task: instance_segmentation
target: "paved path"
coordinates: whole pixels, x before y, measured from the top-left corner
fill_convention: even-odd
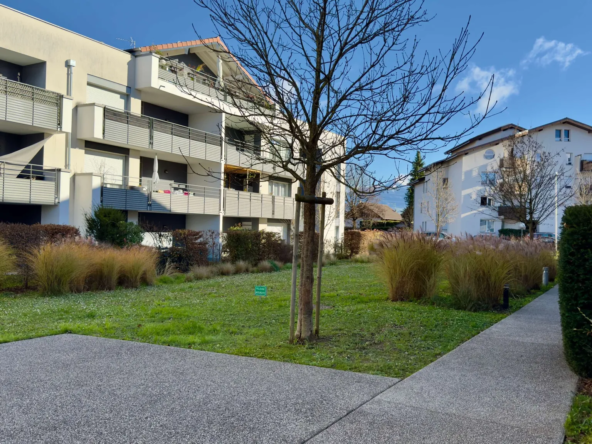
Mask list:
[[[563,426],[577,380],[563,360],[556,291],[553,290],[404,381],[368,375],[169,347],[74,335],[62,335],[0,345],[0,443],[298,443],[562,443]]]
[[[169,347],[76,335],[60,335],[0,345],[0,443],[167,443],[293,443],[305,441],[397,382],[391,378]]]
[[[566,364],[563,355],[556,287],[532,303],[485,331],[438,360],[384,392],[314,438],[312,443],[563,443],[563,423],[570,408],[577,380]]]

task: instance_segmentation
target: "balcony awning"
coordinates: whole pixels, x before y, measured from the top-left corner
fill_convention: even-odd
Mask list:
[[[24,169],[41,149],[51,138],[53,136],[49,136],[48,138],[29,146],[8,154],[0,156],[0,162],[5,162],[17,165],[22,165]],[[15,178],[23,171],[19,168],[6,168],[5,173],[6,177]]]

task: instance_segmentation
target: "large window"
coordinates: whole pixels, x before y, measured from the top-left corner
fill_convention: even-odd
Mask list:
[[[270,181],[269,186],[269,194],[276,196],[285,197],[289,197],[290,195],[290,185],[287,183],[282,182]]]
[[[480,222],[480,232],[483,233],[494,233],[495,221],[496,220],[490,219],[481,219]]]
[[[495,173],[487,172],[481,172],[481,184],[484,185],[494,185],[496,181],[496,175]]]

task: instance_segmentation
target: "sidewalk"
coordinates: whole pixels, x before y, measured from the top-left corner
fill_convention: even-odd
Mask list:
[[[518,443],[562,443],[564,435],[563,426],[576,386],[577,378],[570,370],[564,360],[558,306],[558,291],[556,287],[525,307],[418,372],[390,388],[316,436],[310,443]]]

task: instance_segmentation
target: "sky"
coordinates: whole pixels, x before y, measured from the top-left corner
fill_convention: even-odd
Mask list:
[[[474,95],[495,73],[494,97],[498,102],[496,108],[500,113],[487,119],[475,131],[474,135],[508,123],[513,123],[528,128],[566,117],[570,117],[592,125],[592,83],[589,79],[592,71],[592,28],[588,22],[592,12],[592,1],[564,0],[560,2],[545,0],[498,0],[491,2],[468,0],[425,0],[425,6],[433,20],[414,30],[420,41],[421,48],[433,53],[439,49],[446,51],[470,17],[471,39],[475,40],[484,34],[469,68],[457,82],[456,89]],[[153,0],[106,0],[91,2],[76,0],[3,0],[4,4],[42,19],[124,50],[130,47],[129,39],[133,38],[138,46],[196,39],[195,27],[201,38],[218,35],[207,14],[196,6],[192,0],[169,0],[165,2]],[[402,199],[403,193],[399,191],[383,196],[383,201],[400,211],[404,206]],[[458,131],[467,124],[466,117],[460,116],[451,123],[449,131]],[[382,161],[376,170],[380,174],[392,174],[396,166]],[[425,161],[429,163],[443,157],[442,151],[428,154]],[[480,111],[479,103],[473,111]]]

